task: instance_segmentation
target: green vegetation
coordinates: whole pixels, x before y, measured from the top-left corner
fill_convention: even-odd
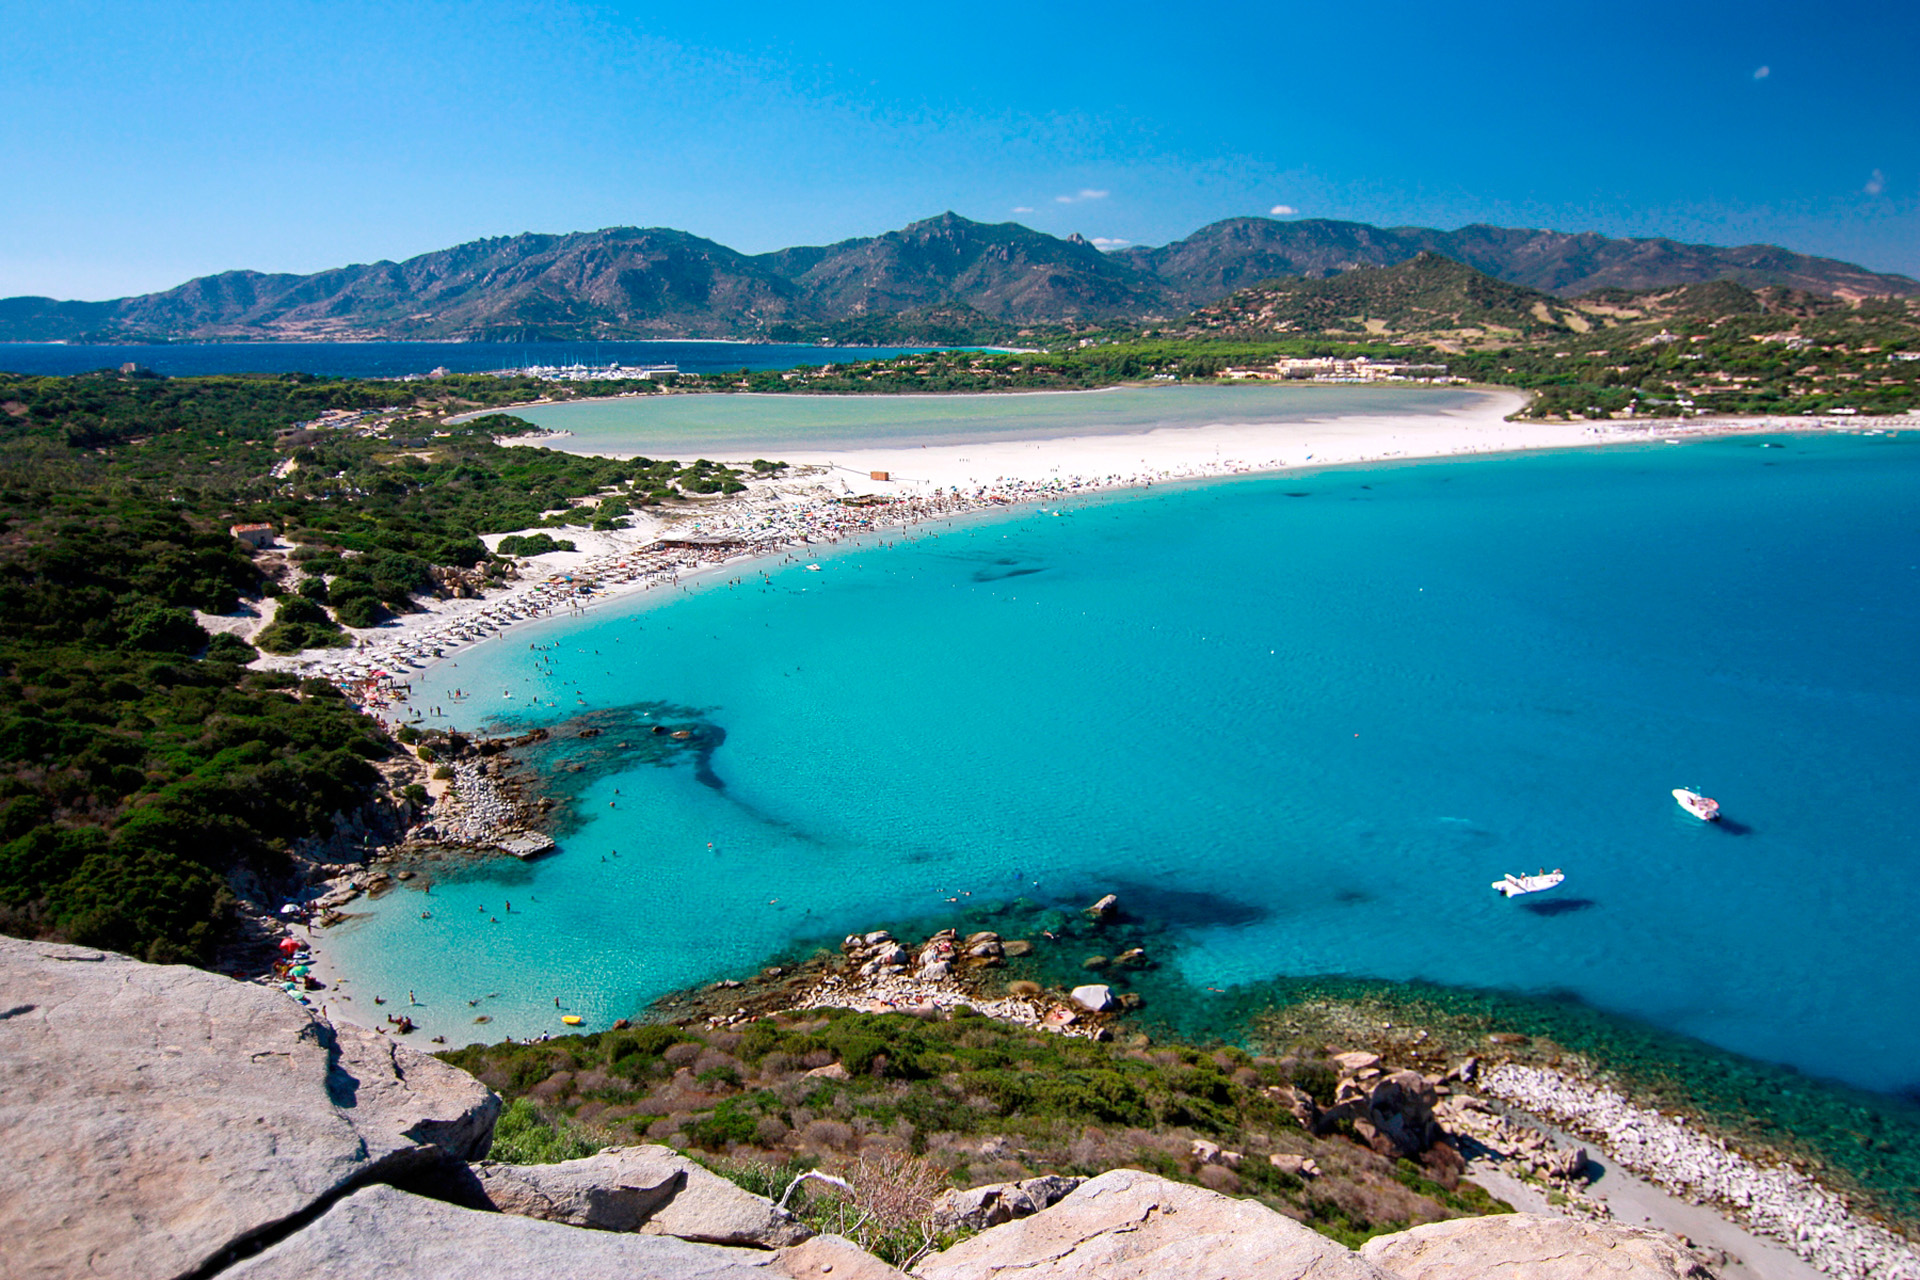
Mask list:
[[[523,1097],[514,1100],[505,1107],[496,1122],[489,1159],[516,1164],[539,1164],[558,1163],[591,1155],[602,1147],[566,1120],[554,1121],[542,1116],[530,1101]]]
[[[597,460],[494,442],[532,428],[499,414],[444,428],[439,415],[530,398],[553,388],[527,380],[460,377],[406,384],[323,380],[300,376],[166,379],[105,373],[66,379],[0,375],[0,931],[107,946],[153,959],[210,962],[228,927],[231,873],[280,874],[293,841],[330,832],[333,813],[425,798],[390,794],[373,764],[393,747],[328,686],[244,670],[257,655],[350,643],[341,627],[368,627],[457,582],[477,586],[510,571],[511,561],[488,555],[478,535],[573,523],[612,527],[637,504],[738,487],[738,472],[709,463]],[[271,616],[253,645],[228,634],[210,636],[193,613],[227,614],[244,605]],[[228,534],[231,523],[273,524],[282,550],[256,552]]]
[[[504,556],[527,557],[558,551],[575,551],[575,543],[569,540],[557,540],[544,533],[529,535],[513,535],[503,538],[497,545],[497,553]]]
[[[824,1010],[810,1016],[782,1015],[728,1031],[652,1025],[525,1044],[474,1046],[440,1055],[542,1117],[557,1142],[586,1133],[600,1143],[662,1141],[687,1149],[758,1190],[811,1166],[842,1172],[888,1157],[901,1178],[921,1162],[935,1184],[965,1185],[1048,1172],[1091,1175],[1116,1167],[1135,1167],[1262,1200],[1349,1244],[1420,1222],[1500,1207],[1447,1168],[1396,1163],[1341,1138],[1316,1138],[1304,1132],[1268,1087],[1331,1076],[1319,1057],[1260,1058],[1240,1050],[1105,1044],[961,1015],[945,1021]],[[1275,1152],[1313,1155],[1326,1174],[1310,1183],[1283,1172],[1265,1158]],[[1201,1161],[1193,1153],[1195,1137],[1245,1153],[1237,1168]],[[809,1075],[836,1063],[843,1074]]]
[[[330,814],[362,805],[379,779],[370,762],[387,752],[370,723],[351,713],[332,691],[296,692],[291,677],[247,672],[211,654],[200,660],[83,645],[23,645],[10,636],[0,647],[0,928],[15,934],[54,936],[165,961],[206,960],[219,939],[230,902],[225,876],[239,867],[275,874],[291,841],[330,828]]]

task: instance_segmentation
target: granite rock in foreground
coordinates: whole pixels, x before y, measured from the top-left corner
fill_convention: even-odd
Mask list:
[[[278,992],[186,966],[158,966],[90,949],[0,937],[0,1227],[10,1278],[110,1275],[128,1280],[165,1280],[197,1270],[235,1245],[305,1212],[357,1183],[486,1154],[499,1104],[490,1091],[464,1072],[357,1027],[328,1025]]]
[[[667,1237],[592,1231],[518,1216],[466,1209],[375,1185],[344,1198],[319,1219],[256,1256],[221,1273],[222,1280],[360,1280],[376,1276],[399,1280],[718,1280],[775,1280],[774,1253],[692,1244]]]
[[[501,1212],[609,1231],[660,1234],[703,1243],[771,1249],[797,1245],[814,1232],[764,1197],[752,1194],[666,1146],[610,1147],[593,1156],[557,1164],[522,1166],[484,1162],[472,1168],[485,1202]]]
[[[1033,1216],[1006,1223],[922,1261],[914,1270],[924,1280],[989,1280],[1002,1275],[1018,1275],[1023,1280],[1214,1280],[1220,1277],[1244,1277],[1248,1280],[1398,1280],[1392,1275],[1305,1226],[1254,1202],[1235,1199],[1138,1171],[1118,1169],[1087,1181],[1057,1204]]]
[[[1572,1219],[1521,1214],[1502,1215],[1431,1223],[1366,1242],[1360,1256],[1408,1280],[1582,1280],[1601,1275],[1616,1280],[1713,1280],[1713,1273],[1674,1238],[1662,1232]]]
[[[817,1235],[798,1245],[782,1249],[776,1257],[774,1267],[777,1272],[793,1280],[908,1280],[906,1274],[861,1249],[851,1241],[839,1235]]]

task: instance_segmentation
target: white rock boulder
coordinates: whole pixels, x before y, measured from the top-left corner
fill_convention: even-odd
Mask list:
[[[768,1249],[797,1245],[814,1232],[769,1200],[745,1190],[665,1146],[610,1147],[590,1157],[548,1165],[476,1164],[472,1170],[489,1205],[502,1212],[602,1230],[669,1235],[695,1242]]]
[[[922,1261],[913,1272],[924,1280],[1177,1280],[1393,1280],[1397,1278],[1301,1224],[1252,1201],[1234,1199],[1138,1171],[1116,1170],[1091,1179],[1048,1210],[986,1231]]]
[[[319,1219],[260,1253],[220,1273],[221,1280],[541,1280],[781,1280],[771,1253],[694,1244],[675,1239],[592,1231],[517,1216],[476,1211],[374,1185],[342,1199]]]
[[[1653,1230],[1574,1219],[1523,1214],[1504,1214],[1432,1223],[1366,1242],[1360,1256],[1406,1280],[1591,1280],[1713,1280],[1714,1273],[1673,1236]]]
[[[837,1235],[819,1235],[795,1246],[780,1250],[773,1260],[773,1270],[791,1280],[907,1280],[906,1274],[862,1250],[850,1240]]]

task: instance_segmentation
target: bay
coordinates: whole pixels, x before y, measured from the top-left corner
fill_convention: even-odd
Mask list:
[[[518,629],[424,675],[416,703],[449,705],[462,728],[566,725],[581,714],[699,726],[704,750],[586,773],[560,854],[529,864],[490,864],[384,899],[328,943],[360,992],[418,990],[423,1023],[457,1041],[559,1030],[555,1001],[601,1026],[662,991],[751,965],[792,942],[1017,896],[1076,905],[1107,891],[1181,921],[1180,974],[1198,989],[1285,975],[1342,974],[1573,996],[1723,1048],[1889,1092],[1920,1079],[1920,1027],[1910,1015],[1920,958],[1908,940],[1920,893],[1920,734],[1920,524],[1914,518],[1920,439],[1908,435],[1753,438],[1333,470],[1179,486],[923,527],[915,541],[809,550],[820,570],[789,562]],[[1567,885],[1541,902],[1502,900],[1489,882],[1540,866],[1566,869]],[[1667,792],[1684,784],[1719,797],[1729,821],[1709,827],[1681,813]]]

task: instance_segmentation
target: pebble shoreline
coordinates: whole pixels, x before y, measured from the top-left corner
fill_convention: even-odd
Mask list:
[[[1635,1106],[1615,1090],[1549,1069],[1508,1063],[1491,1069],[1480,1084],[1483,1091],[1517,1107],[1563,1125],[1601,1144],[1619,1163],[1691,1201],[1720,1207],[1756,1232],[1777,1239],[1824,1272],[1851,1280],[1920,1280],[1920,1249],[1889,1230],[1856,1218],[1842,1198],[1803,1173],[1783,1165],[1766,1168],[1730,1149],[1726,1144],[1689,1126],[1686,1119]]]

